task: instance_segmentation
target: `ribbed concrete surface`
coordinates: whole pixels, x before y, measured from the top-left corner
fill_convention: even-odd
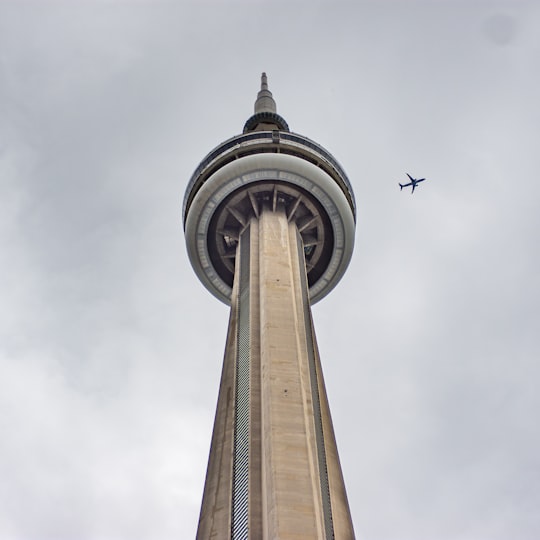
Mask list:
[[[321,538],[353,539],[354,535],[312,326],[306,284],[301,242],[294,223],[288,223],[285,213],[278,207],[275,212],[265,208],[258,219],[252,218],[248,234],[241,235],[231,305],[231,315],[221,384],[197,539],[231,539],[235,453],[234,446],[234,429],[238,352],[238,333],[239,309],[249,310],[249,489],[248,498],[249,516],[246,530],[237,534],[238,538],[263,539],[308,539]],[[241,287],[249,286],[249,301],[247,305],[238,299]],[[242,265],[241,257],[249,257],[249,265]],[[242,266],[249,269],[243,276],[239,270]],[[250,242],[243,249],[242,242]]]

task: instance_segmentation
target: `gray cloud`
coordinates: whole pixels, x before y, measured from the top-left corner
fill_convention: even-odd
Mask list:
[[[356,247],[350,269],[337,289],[314,309],[315,323],[357,537],[375,540],[536,538],[539,524],[537,397],[539,272],[537,241],[539,81],[536,66],[538,7],[527,2],[497,4],[412,1],[408,3],[288,3],[156,2],[21,3],[0,5],[0,372],[0,478],[0,537],[16,540],[191,538],[196,529],[229,313],[199,285],[186,257],[180,216],[183,191],[195,166],[214,145],[239,132],[252,109],[260,72],[266,69],[279,111],[295,130],[325,145],[340,160],[354,185],[359,209]],[[413,197],[395,188],[406,172],[429,178]]]

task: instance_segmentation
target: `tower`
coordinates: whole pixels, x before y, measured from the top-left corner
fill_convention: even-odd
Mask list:
[[[253,114],[246,122],[242,133],[220,144],[203,159],[188,183],[183,206],[183,220],[189,258],[198,277],[211,293],[231,307],[228,333],[197,539],[352,539],[354,535],[311,317],[311,305],[329,293],[341,278],[352,256],[355,224],[355,200],[348,178],[336,159],[320,145],[303,136],[291,132],[285,120],[276,111],[276,105],[263,72]]]

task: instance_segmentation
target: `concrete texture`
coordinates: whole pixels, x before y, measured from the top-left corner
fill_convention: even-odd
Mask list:
[[[238,249],[231,307],[231,317],[207,476],[197,539],[230,539],[233,528],[253,539],[298,539],[329,538],[350,539],[354,536],[311,319],[307,290],[303,249],[296,225],[288,222],[285,212],[279,205],[274,212],[264,207],[259,218],[251,217],[248,234],[241,235]],[[235,418],[238,392],[237,381],[239,320],[247,321],[249,333],[249,486],[246,503],[248,517],[234,508],[235,491],[234,478],[235,458]],[[250,296],[247,304],[239,299],[241,290]],[[248,318],[240,316],[240,308],[249,310]],[[241,275],[241,268],[248,268],[246,275]],[[241,257],[250,257],[248,263]]]

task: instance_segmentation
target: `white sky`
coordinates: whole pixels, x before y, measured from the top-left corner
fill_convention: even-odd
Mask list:
[[[206,153],[226,138],[239,133],[252,110],[261,71],[266,71],[279,110],[293,130],[321,143],[342,163],[355,189],[358,206],[357,240],[349,271],[333,293],[314,308],[315,323],[352,514],[359,540],[534,540],[540,535],[539,334],[540,273],[538,247],[540,179],[540,5],[533,1],[271,1],[111,2],[0,2],[0,538],[8,540],[167,540],[195,537],[229,312],[200,285],[187,260],[181,223],[181,203],[189,176]],[[406,174],[428,178],[412,196],[396,186]]]

